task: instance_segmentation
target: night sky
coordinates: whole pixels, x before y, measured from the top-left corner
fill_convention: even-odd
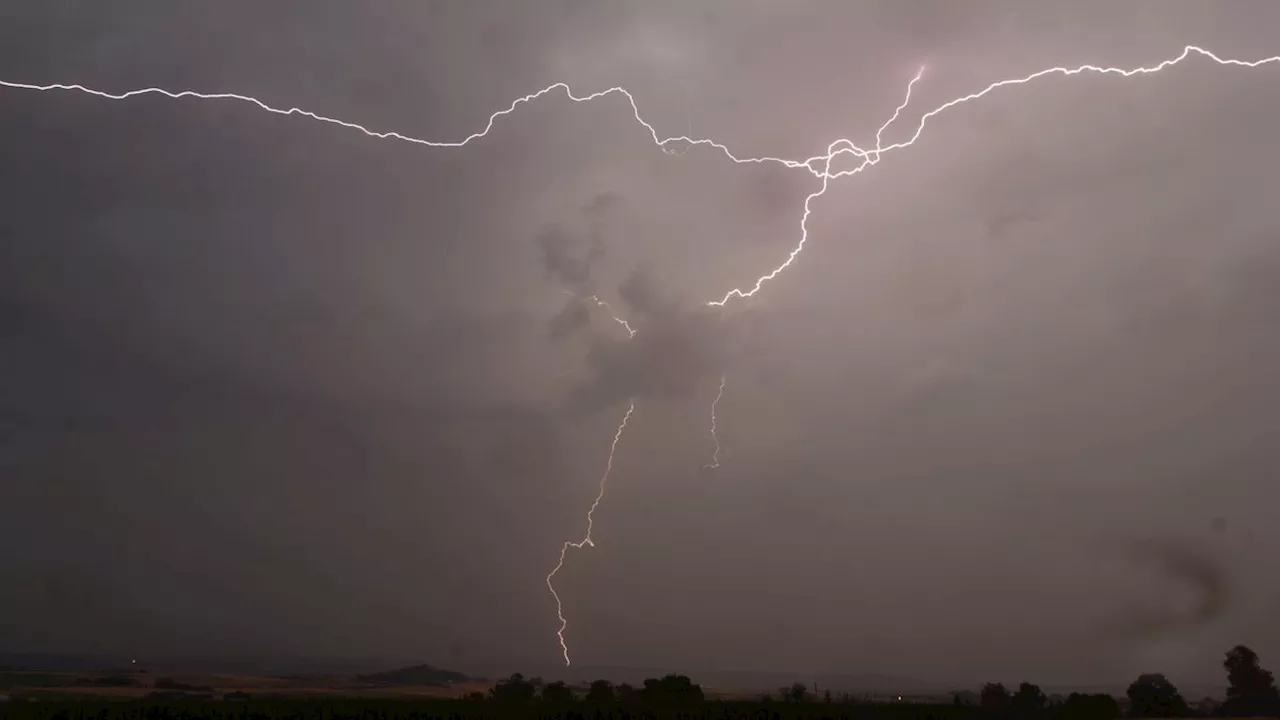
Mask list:
[[[806,250],[757,296],[716,309],[704,304],[776,267],[797,243],[803,200],[821,181],[775,165],[736,165],[709,147],[660,152],[620,94],[577,105],[557,91],[519,108],[464,148],[427,148],[231,101],[140,96],[116,102],[76,92],[0,89],[0,650],[123,654],[394,658],[489,672],[561,673],[554,603],[543,582],[565,540],[579,540],[619,419],[635,399],[588,549],[572,552],[558,578],[575,665],[890,674],[944,681],[1125,682],[1141,671],[1164,671],[1176,682],[1219,682],[1222,652],[1241,641],[1280,665],[1276,464],[1280,459],[1280,204],[1275,203],[1280,64],[1232,69],[1195,56],[1156,75],[1051,77],[999,91],[933,118],[918,141],[813,200]],[[1280,6],[1272,2],[951,2],[579,1],[95,3],[48,0],[0,7],[0,81],[81,84],[113,94],[144,87],[235,93],[437,142],[465,139],[514,99],[563,80],[580,95],[623,85],[661,136],[713,137],[743,156],[813,157],[839,136],[868,147],[922,64],[927,68],[889,141],[907,140],[924,112],[997,81],[1060,65],[1151,66],[1193,44],[1242,61],[1280,54]],[[723,373],[727,381],[717,409],[721,468],[711,471],[710,409]],[[635,327],[635,338],[585,297],[594,293]]]

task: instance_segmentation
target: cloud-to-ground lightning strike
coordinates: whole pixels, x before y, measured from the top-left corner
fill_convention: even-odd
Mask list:
[[[711,462],[703,466],[706,469],[718,469],[720,466],[719,458],[722,448],[718,439],[717,430],[717,421],[716,412],[718,404],[723,396],[727,375],[722,373],[718,389],[717,394],[711,405],[710,420],[710,434],[715,447],[712,457]]]
[[[615,433],[608,456],[605,469],[599,481],[598,492],[586,516],[587,522],[585,533],[581,541],[566,541],[561,548],[558,562],[546,577],[546,585],[556,603],[559,625],[557,635],[566,666],[571,664],[568,646],[563,636],[567,626],[567,620],[564,616],[561,599],[554,587],[553,580],[555,576],[563,567],[567,553],[570,548],[581,549],[588,546],[595,547],[592,537],[594,514],[604,497],[607,482],[611,473],[617,447],[636,405],[632,400]]]
[[[613,87],[583,96],[575,95],[567,83],[557,83],[514,100],[505,108],[491,114],[484,128],[457,141],[431,141],[395,132],[378,132],[359,124],[296,108],[277,108],[253,97],[230,93],[203,93],[187,90],[177,92],[155,87],[143,88],[121,93],[110,93],[76,84],[55,84],[41,85],[0,80],[0,86],[15,89],[42,91],[75,91],[106,99],[119,100],[154,94],[176,99],[233,100],[251,104],[267,112],[286,116],[295,115],[357,131],[374,138],[391,139],[434,148],[462,147],[489,134],[499,119],[514,112],[521,105],[560,90],[571,100],[579,103],[619,94],[628,101],[634,118],[649,134],[655,144],[667,154],[680,155],[695,146],[708,146],[721,152],[734,163],[775,163],[790,169],[803,169],[821,180],[821,187],[805,199],[797,243],[782,263],[755,280],[749,289],[734,288],[706,305],[723,306],[732,299],[750,297],[791,265],[804,249],[808,237],[807,222],[811,212],[811,202],[825,193],[831,180],[856,174],[880,162],[883,154],[909,147],[916,142],[931,119],[954,107],[983,97],[999,88],[1024,84],[1049,75],[1071,76],[1088,73],[1128,77],[1155,73],[1177,64],[1194,55],[1206,58],[1220,65],[1251,68],[1280,62],[1280,55],[1252,61],[1223,58],[1203,48],[1187,45],[1178,55],[1154,65],[1129,69],[1083,65],[1075,67],[1053,67],[1021,77],[997,81],[979,91],[953,99],[922,115],[909,139],[882,146],[882,134],[906,106],[913,86],[920,78],[919,72],[907,87],[907,99],[877,133],[875,149],[865,150],[846,139],[836,140],[827,146],[825,154],[799,160],[768,156],[738,157],[726,146],[712,139],[683,136],[661,139],[653,126],[642,118],[634,97],[622,87]],[[547,585],[555,596],[551,580],[562,565],[568,548],[590,545],[591,515],[599,504],[618,441],[634,408],[633,402],[615,435],[600,493],[588,514],[588,534],[581,543],[567,543],[562,547],[560,562],[547,578]],[[846,153],[861,161],[850,168],[832,172],[832,163]],[[557,634],[567,663],[570,657],[562,635],[566,624],[559,600],[556,596],[560,629]],[[614,316],[615,320],[626,328],[632,337],[636,332],[626,321]],[[601,306],[608,306],[598,298],[592,298]],[[669,146],[679,143],[679,152]]]

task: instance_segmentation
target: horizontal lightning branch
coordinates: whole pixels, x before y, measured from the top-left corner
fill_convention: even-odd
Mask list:
[[[821,189],[807,197],[801,221],[801,238],[784,262],[756,280],[750,290],[733,289],[709,305],[722,306],[734,297],[750,297],[789,266],[805,247],[811,200],[825,193],[830,179],[854,175],[878,163],[883,153],[903,149],[915,143],[931,119],[956,106],[981,98],[1002,87],[1025,84],[1050,75],[1072,76],[1084,73],[1107,74],[1128,77],[1155,73],[1177,64],[1194,55],[1206,58],[1220,65],[1251,68],[1280,62],[1280,55],[1252,61],[1225,58],[1198,46],[1188,45],[1177,55],[1153,65],[1128,69],[1090,65],[1048,68],[1025,76],[997,81],[976,92],[953,99],[922,115],[913,134],[907,140],[882,147],[878,132],[876,148],[866,151],[847,139],[839,139],[829,144],[825,154],[800,160],[768,156],[737,156],[727,146],[712,139],[677,136],[661,138],[655,128],[641,116],[637,103],[629,91],[619,86],[584,95],[576,95],[566,83],[559,82],[514,100],[505,108],[492,113],[483,129],[456,141],[432,141],[392,131],[375,131],[357,123],[323,115],[296,107],[278,108],[253,97],[232,93],[204,93],[190,90],[174,91],[156,87],[141,88],[121,93],[111,93],[77,84],[34,84],[0,80],[0,86],[15,89],[42,91],[75,91],[106,99],[121,100],[147,95],[159,95],[173,99],[232,100],[251,104],[264,111],[285,116],[295,115],[357,131],[374,138],[392,139],[434,148],[462,147],[489,134],[499,119],[514,112],[521,106],[546,95],[561,92],[573,102],[581,103],[617,94],[625,98],[637,123],[643,127],[658,147],[670,153],[669,145],[708,146],[719,151],[735,163],[773,163],[794,169],[803,168],[823,181]],[[852,168],[831,173],[832,160],[847,153],[862,160]]]

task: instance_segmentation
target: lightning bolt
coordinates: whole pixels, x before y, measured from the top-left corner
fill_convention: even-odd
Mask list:
[[[602,300],[596,295],[592,295],[585,298],[596,303],[597,306],[602,308],[609,312],[612,319],[623,327],[629,334],[629,338],[633,338],[637,331],[630,325],[628,321],[612,313],[612,308],[606,301]]]
[[[0,87],[39,91],[74,91],[105,99],[122,100],[147,95],[159,95],[173,99],[230,100],[251,104],[266,112],[286,116],[296,115],[362,133],[372,138],[396,140],[433,148],[459,148],[488,135],[500,119],[515,112],[520,106],[560,91],[572,102],[581,103],[615,95],[625,98],[637,123],[646,130],[655,144],[667,154],[682,155],[694,146],[706,146],[716,150],[736,164],[771,163],[791,169],[804,169],[822,181],[819,189],[806,197],[800,219],[798,241],[783,262],[755,280],[749,289],[734,288],[706,305],[722,307],[734,298],[749,298],[793,264],[806,247],[812,200],[825,194],[832,180],[857,174],[879,163],[884,154],[909,147],[917,141],[931,119],[955,107],[983,97],[1003,87],[1021,85],[1049,75],[1072,76],[1087,73],[1127,77],[1157,73],[1194,55],[1209,59],[1219,65],[1252,68],[1280,62],[1280,55],[1253,61],[1223,58],[1203,48],[1188,45],[1176,56],[1153,65],[1128,69],[1087,65],[1072,67],[1053,67],[1021,77],[997,81],[978,91],[951,100],[922,115],[912,135],[906,140],[885,146],[881,136],[907,106],[914,84],[921,78],[923,69],[908,83],[907,98],[876,134],[876,148],[866,151],[846,138],[829,143],[824,154],[801,160],[767,156],[738,157],[725,145],[711,139],[686,136],[661,138],[654,127],[642,118],[637,103],[629,91],[617,86],[586,95],[575,95],[566,83],[556,83],[512,101],[507,107],[491,114],[484,128],[456,141],[432,141],[396,132],[375,131],[360,124],[297,108],[278,108],[253,97],[231,93],[203,93],[189,90],[171,91],[156,86],[112,94],[77,84],[31,84],[0,80]],[[580,543],[566,543],[561,549],[560,562],[547,578],[548,587],[556,598],[561,630],[557,632],[567,665],[570,659],[563,635],[566,624],[559,598],[550,581],[563,565],[566,550],[591,545],[592,513],[600,503],[616,447],[634,408],[633,401],[616,432],[598,495],[588,514],[588,533]],[[852,168],[832,172],[833,161],[847,154],[860,160]],[[626,328],[631,337],[637,332],[623,319],[614,315],[614,320]],[[607,309],[607,304],[594,297],[597,304]]]
[[[755,295],[766,282],[774,278],[789,266],[803,249],[808,237],[807,221],[811,213],[811,202],[825,193],[831,180],[830,165],[837,152],[836,148],[847,140],[839,140],[828,146],[828,154],[823,158],[824,164],[821,187],[815,192],[808,195],[804,202],[800,226],[801,238],[784,262],[769,273],[758,278],[751,290],[745,292],[735,288],[724,295],[721,300],[707,302],[708,306],[722,307],[733,297],[747,298]],[[858,169],[878,163],[882,152],[882,135],[898,118],[910,102],[913,88],[923,75],[925,68],[921,67],[908,84],[904,99],[895,109],[891,117],[878,128],[876,134],[876,148],[870,152],[857,151],[862,153],[863,163]],[[720,467],[719,458],[722,448],[718,439],[716,409],[723,395],[727,375],[722,373],[717,394],[711,406],[710,433],[715,446],[711,462],[703,469],[716,469]]]
[[[703,467],[706,469],[717,469],[720,467],[719,458],[722,448],[718,439],[717,432],[717,423],[716,410],[719,402],[723,396],[727,375],[722,373],[717,394],[711,405],[710,420],[710,434],[715,446],[711,462]]]
[[[585,547],[594,547],[592,535],[595,512],[603,499],[608,479],[612,470],[617,447],[635,407],[635,402],[631,401],[628,408],[616,430],[610,449],[605,469],[599,481],[598,492],[586,516],[587,521],[586,532],[580,541],[566,541],[561,548],[558,562],[545,579],[547,587],[555,601],[559,623],[557,635],[566,666],[571,665],[570,655],[564,635],[568,623],[563,613],[562,601],[555,589],[553,582],[555,575],[562,569],[569,549],[581,549]]]
[[[822,178],[823,184],[819,190],[806,198],[800,225],[801,235],[798,243],[782,263],[757,279],[750,290],[732,289],[719,300],[706,303],[712,306],[722,306],[734,297],[745,298],[755,295],[765,283],[773,279],[790,265],[803,250],[807,239],[807,225],[811,201],[825,193],[830,180],[857,174],[878,163],[883,153],[907,148],[918,140],[930,119],[954,107],[981,98],[1002,87],[1025,84],[1042,77],[1053,75],[1072,76],[1084,73],[1112,74],[1124,77],[1152,74],[1177,64],[1194,54],[1202,55],[1220,65],[1250,68],[1280,62],[1280,56],[1273,56],[1254,61],[1222,58],[1212,52],[1189,44],[1176,56],[1154,65],[1129,69],[1083,65],[1072,67],[1053,67],[1020,77],[997,81],[979,91],[953,99],[922,115],[914,132],[908,140],[882,147],[879,136],[896,117],[897,113],[877,132],[877,148],[871,151],[863,150],[847,139],[839,139],[829,145],[825,155],[812,157],[802,162],[771,158],[757,158],[740,161],[779,162],[789,167],[803,167]],[[843,154],[853,154],[863,161],[851,169],[831,173],[830,168],[833,160]],[[813,163],[823,163],[822,173],[813,170]],[[920,78],[923,67],[912,82]],[[905,101],[898,111],[905,107]],[[910,85],[907,96],[909,102]]]
[[[599,296],[594,294],[580,298],[585,301],[591,301],[597,306],[609,312],[611,319],[622,326],[629,333],[629,338],[633,338],[637,332],[625,319],[613,314],[610,304],[598,297]],[[571,291],[567,289],[562,289],[563,293],[576,298],[578,297]]]

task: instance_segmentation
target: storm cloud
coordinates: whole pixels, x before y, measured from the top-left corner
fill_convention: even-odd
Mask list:
[[[820,673],[891,673],[956,685],[983,682],[1122,683],[1139,671],[1166,669],[1175,682],[1220,682],[1220,652],[1243,640],[1265,659],[1280,656],[1275,573],[1259,572],[1280,547],[1274,517],[1280,371],[1280,213],[1273,197],[1278,67],[1229,68],[1195,57],[1151,76],[1053,76],[1002,89],[934,116],[916,142],[811,200],[805,250],[751,298],[706,305],[778,268],[800,240],[803,202],[819,181],[775,164],[736,164],[711,147],[657,149],[621,94],[576,104],[556,90],[518,107],[464,147],[418,146],[235,101],[0,89],[0,338],[0,647],[24,650],[356,657],[439,664],[486,675],[563,673],[545,577],[565,539],[579,539],[625,404],[636,403],[593,524],[595,546],[573,554],[557,579],[582,677],[603,667],[773,670],[792,680]],[[867,147],[922,64],[926,71],[886,143],[909,139],[924,112],[997,81],[1060,65],[1146,66],[1177,55],[1188,42],[1243,60],[1276,55],[1280,5],[1157,0],[1117,3],[742,1],[353,3],[317,2],[105,5],[63,0],[0,9],[0,79],[29,83],[75,83],[116,93],[149,86],[242,94],[432,141],[460,142],[522,96],[561,81],[581,95],[622,85],[658,134],[715,138],[739,156],[813,157],[840,136]],[[711,472],[710,412],[724,376],[715,432],[726,451]],[[1220,515],[1231,531],[1205,530]]]
[[[1180,631],[1197,629],[1223,617],[1230,609],[1231,583],[1227,569],[1204,547],[1199,547],[1186,540],[1165,539],[1140,541],[1123,550],[1138,571],[1151,571],[1174,588],[1154,591],[1147,606],[1131,608],[1116,619],[1111,629],[1143,639],[1156,638]],[[1184,592],[1190,595],[1181,607],[1168,601]]]

